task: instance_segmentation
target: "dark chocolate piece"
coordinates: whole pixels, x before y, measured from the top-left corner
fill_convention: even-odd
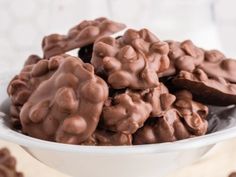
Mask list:
[[[192,96],[190,92],[186,91],[182,91],[175,94],[176,96],[176,100],[172,106],[160,117],[153,118],[134,134],[134,139],[133,144],[148,144],[155,143],[170,142],[174,141],[188,138],[196,136],[200,136],[205,134],[207,130],[207,125],[206,117],[208,113],[208,108],[205,106],[192,100]]]
[[[44,54],[44,58],[49,58],[56,55],[63,54],[71,50],[78,48],[80,48],[93,43],[98,39],[102,37],[111,35],[122,30],[126,27],[124,24],[115,22],[110,20],[106,18],[98,18],[94,20],[85,20],[80,23],[74,27],[70,29],[67,35],[53,34],[50,35],[45,37],[44,38],[42,42],[42,46]]]
[[[90,63],[92,57],[93,49],[93,44],[91,44],[80,48],[78,52],[78,57],[82,59],[84,61],[82,62],[89,63]]]
[[[95,130],[98,124],[103,105],[108,96],[108,88],[106,83],[100,78],[95,75],[93,65],[86,63],[84,63],[78,58],[70,56],[65,56],[64,60],[60,63],[56,72],[47,80],[40,84],[22,108],[20,115],[23,131],[25,133],[33,137],[39,138],[41,139],[55,141],[63,143],[76,144],[80,144],[89,138]]]
[[[165,70],[169,67],[169,59],[167,55],[169,51],[167,43],[160,41],[156,36],[146,29],[138,31],[130,29],[125,32],[123,36],[117,39],[110,37],[105,37],[95,42],[93,56],[91,62],[94,66],[98,74],[106,73],[107,77],[107,81],[113,88],[118,89],[125,88],[138,89],[155,88],[159,83],[157,73],[163,72]]]
[[[23,174],[21,173],[16,171],[16,159],[12,156],[11,156],[10,152],[7,148],[3,148],[1,149],[0,150],[0,176],[3,177],[23,177]]]

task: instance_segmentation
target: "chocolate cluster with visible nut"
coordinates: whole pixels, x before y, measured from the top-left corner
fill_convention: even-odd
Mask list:
[[[168,90],[162,83],[157,87],[140,91],[134,91],[128,90],[124,93],[118,94],[108,100],[103,109],[102,120],[107,129],[117,132],[120,132],[128,134],[132,134],[136,132],[139,128],[143,127],[144,124],[149,117],[161,116],[164,111],[172,104],[174,99],[175,99],[173,95],[169,94]]]
[[[124,34],[124,35],[117,39],[110,37],[105,37],[98,40],[94,45],[94,50],[91,62],[95,67],[97,74],[103,74],[107,77],[107,81],[113,88],[118,89],[124,88],[137,89],[143,89],[156,87],[159,83],[157,74],[165,70],[169,67],[169,60],[168,56],[169,48],[167,43],[161,41],[153,34],[147,29],[143,29],[139,31],[131,29],[128,29]]]
[[[35,91],[21,109],[20,117],[22,125],[22,131],[27,134],[41,139],[73,144],[78,144],[84,141],[92,135],[96,128],[102,111],[103,105],[107,98],[108,94],[108,88],[106,83],[100,78],[94,74],[94,69],[92,65],[87,63],[83,63],[80,59],[69,56],[65,56],[60,63],[56,72],[47,80],[42,83]]]
[[[27,60],[25,63],[25,65],[19,74],[14,77],[9,84],[8,87],[7,91],[9,95],[11,100],[10,113],[10,120],[14,128],[19,128],[20,126],[20,122],[19,115],[21,110],[23,106],[31,95],[37,88],[42,82],[50,78],[55,71],[56,71],[59,64],[63,57],[64,56],[59,56],[55,58],[51,58],[50,60],[45,59],[41,59],[41,58],[35,55],[31,55]]]
[[[104,36],[107,36],[120,31],[124,29],[126,27],[124,24],[115,22],[110,20],[106,18],[98,18],[94,20],[87,20],[83,21],[77,25],[70,29],[67,35],[53,34],[50,35],[45,37],[44,38],[42,42],[42,46],[45,58],[49,58],[53,56],[65,53],[73,49],[79,48],[93,43],[98,39]]]
[[[24,176],[23,173],[19,172],[16,171],[16,159],[12,156],[11,156],[10,152],[7,148],[4,148],[0,149],[0,176],[3,177],[22,177]]]
[[[110,36],[124,29],[126,25],[103,18],[99,18],[91,21],[83,21],[68,31],[67,35],[53,34],[45,37],[42,44],[45,60],[35,55],[30,56],[21,72],[9,83],[8,92],[11,99],[10,119],[12,123],[20,124],[22,132],[33,137],[51,141],[71,144],[107,146],[114,145],[131,145],[170,142],[203,135],[207,132],[208,124],[207,120],[208,108],[205,104],[222,105],[236,104],[236,61],[227,58],[220,52],[216,50],[205,50],[197,46],[189,39],[182,42],[174,41],[162,41],[147,29],[136,30],[128,29],[120,36]],[[71,56],[65,53],[77,48],[79,57]]]
[[[222,53],[216,50],[212,50],[210,51],[205,51],[204,60],[197,66],[191,71],[181,70],[178,74],[173,80],[173,84],[177,87],[182,89],[182,88],[190,90],[194,95],[195,99],[207,104],[225,106],[233,104],[236,104],[236,69],[235,71],[236,65],[236,60],[226,58]]]
[[[208,110],[207,106],[192,100],[192,94],[185,90],[175,93],[176,99],[172,105],[163,112],[162,116],[150,119],[145,125],[134,134],[134,144],[145,144],[156,143],[169,142],[188,138],[196,136],[200,136],[205,134],[208,126],[206,118],[208,114]]]

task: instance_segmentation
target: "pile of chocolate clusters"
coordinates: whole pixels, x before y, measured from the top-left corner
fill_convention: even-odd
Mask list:
[[[205,104],[226,106],[236,103],[236,61],[225,57],[222,53],[216,50],[205,50],[196,46],[189,40],[181,42],[173,41],[162,41],[147,29],[136,30],[128,28],[121,36],[113,37],[115,33],[125,29],[126,25],[103,18],[99,18],[92,21],[84,21],[72,28],[66,35],[54,34],[45,37],[42,42],[43,58],[33,55],[29,56],[22,71],[12,79],[7,90],[11,100],[10,117],[12,125],[16,128],[20,128],[23,133],[40,139],[64,143],[86,145],[131,145],[169,142],[199,136],[206,134],[208,126],[207,118],[208,114],[208,108]],[[65,53],[79,48],[78,57],[72,56]]]

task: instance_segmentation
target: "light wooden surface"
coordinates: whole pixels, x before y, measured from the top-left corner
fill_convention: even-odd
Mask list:
[[[0,148],[4,147],[8,147],[10,150],[12,155],[16,157],[17,159],[17,167],[18,171],[20,171],[24,173],[25,177],[70,177],[62,174],[53,169],[52,169],[41,163],[37,160],[35,159],[20,147],[20,146],[0,140]]]
[[[236,170],[236,139],[221,143],[217,145],[203,158],[194,164],[190,166],[180,170],[167,177],[228,177],[228,174],[234,170]],[[0,147],[6,147],[10,148],[12,154],[16,157],[18,162],[17,165],[17,169],[25,174],[25,177],[69,177],[58,172],[46,166],[33,158],[20,147],[17,145],[9,143],[4,141],[0,141]],[[79,175],[75,177],[84,177]],[[176,161],[172,163],[177,163]]]

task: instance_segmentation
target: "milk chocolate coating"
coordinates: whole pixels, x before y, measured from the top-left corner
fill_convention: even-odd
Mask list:
[[[95,42],[93,51],[94,50],[91,62],[94,66],[98,74],[104,73],[107,77],[107,81],[113,88],[118,89],[124,88],[139,89],[153,88],[157,86],[159,82],[157,74],[166,70],[169,66],[169,59],[167,55],[169,50],[167,43],[160,41],[156,36],[146,29],[138,31],[130,29],[125,32],[123,36],[117,39],[110,37],[105,37],[100,39]]]
[[[119,133],[106,130],[102,129],[101,130],[97,129],[92,135],[91,137],[81,144],[84,145],[92,145],[105,146],[109,146],[126,145],[132,145],[132,135],[130,134]]]
[[[204,58],[204,51],[196,46],[195,46],[191,40],[186,40],[182,42],[172,41],[165,41],[168,43],[169,47],[169,54],[168,54],[170,61],[170,65],[168,69],[163,72],[158,74],[160,78],[161,77],[166,76],[170,76],[174,75],[180,71],[183,71],[181,70],[192,72],[195,68],[195,67],[199,65],[203,62]]]
[[[152,110],[152,108],[151,104],[144,101],[139,93],[129,92],[130,93],[125,93],[115,96],[113,100],[108,104],[104,106],[103,110],[103,114],[102,116],[106,126],[111,130],[124,133],[129,134],[136,132],[138,128],[142,127],[144,123],[149,116]]]
[[[202,102],[208,104],[219,105],[223,106],[224,105],[236,104],[236,69],[235,71],[236,65],[236,61],[232,59],[226,59],[223,54],[215,50],[210,51],[206,51],[205,55],[205,59],[203,63],[198,66],[193,72],[181,71],[177,78],[174,79],[173,82],[174,85],[180,88],[184,88],[190,90],[194,95],[196,99]]]
[[[214,50],[210,51],[206,51],[205,58],[204,62],[200,65],[199,66],[198,68],[202,69],[209,77],[214,78],[224,79],[225,80],[232,83],[236,83],[236,60],[232,59],[225,58],[223,54],[221,52]]]
[[[27,59],[24,64],[24,66],[29,65],[35,64],[41,60],[42,58],[37,55],[30,55]]]
[[[47,80],[41,83],[24,105],[21,111],[20,116],[23,132],[33,137],[39,138],[41,139],[55,141],[63,143],[76,144],[80,144],[91,136],[96,129],[102,110],[103,105],[108,96],[108,88],[106,83],[100,78],[95,75],[93,66],[87,63],[83,63],[79,58],[68,56],[66,56],[59,65],[57,71]]]
[[[11,101],[10,114],[10,120],[14,128],[19,128],[20,124],[19,115],[22,107],[37,87],[44,81],[50,78],[53,73],[54,73],[58,66],[58,62],[64,58],[62,57],[51,58],[50,60],[42,59],[34,55],[31,55],[27,60],[24,67],[19,74],[15,76],[9,84],[8,87],[7,91],[9,96],[10,96]]]
[[[23,177],[23,174],[21,173],[16,171],[16,159],[12,156],[11,156],[10,152],[7,148],[3,148],[1,149],[0,150],[0,176],[3,177]]]
[[[188,138],[196,136],[204,135],[206,133],[208,124],[207,125],[206,117],[208,114],[208,108],[200,103],[193,101],[191,93],[187,91],[182,91],[175,94],[176,96],[176,100],[173,104],[171,108],[166,111],[161,117],[152,118],[149,122],[147,122],[145,126],[140,129],[133,135],[134,139],[133,144],[146,144],[155,143],[170,142],[174,141]]]
[[[151,89],[147,89],[141,92],[145,101],[151,104],[152,108],[152,113],[151,111],[150,117],[158,117],[162,116],[164,112],[170,108],[175,100],[176,99],[175,96],[170,93],[169,92],[166,86],[162,83],[160,83],[160,85],[156,87]]]
[[[173,82],[176,87],[183,88],[190,90],[194,95],[195,99],[196,99],[206,104],[216,105],[223,106],[234,104],[236,103],[236,85],[226,81],[226,80],[219,78],[212,78],[208,77],[206,73],[202,70],[201,69],[197,69],[192,73],[185,71],[180,72],[179,76],[175,79],[174,78]]]
[[[232,59],[228,59],[220,52],[216,50],[205,51],[202,49],[195,46],[190,40],[187,40],[183,42],[168,41],[169,46],[170,50],[168,55],[170,59],[170,65],[169,69],[159,74],[159,77],[168,76],[172,76],[173,78],[172,84],[179,89],[187,89],[194,94],[195,99],[206,104],[210,104],[223,106],[232,104],[236,104],[236,85],[235,87],[236,79],[236,61]]]
[[[128,90],[124,93],[118,94],[108,100],[103,109],[102,119],[104,124],[107,129],[117,132],[120,132],[128,134],[132,134],[136,132],[140,128],[144,125],[144,123],[150,116],[152,117],[157,116],[161,116],[164,111],[169,108],[170,104],[171,106],[175,99],[174,95],[169,94],[168,90],[162,83],[158,87],[141,91],[136,91]]]
[[[98,18],[94,20],[85,20],[69,30],[69,31],[66,35],[54,34],[44,37],[43,41],[42,42],[42,46],[44,54],[44,58],[49,58],[53,56],[65,53],[73,49],[79,48],[93,43],[96,40],[104,36],[108,36],[122,30],[126,27],[124,24],[115,22],[110,20],[106,18]]]

